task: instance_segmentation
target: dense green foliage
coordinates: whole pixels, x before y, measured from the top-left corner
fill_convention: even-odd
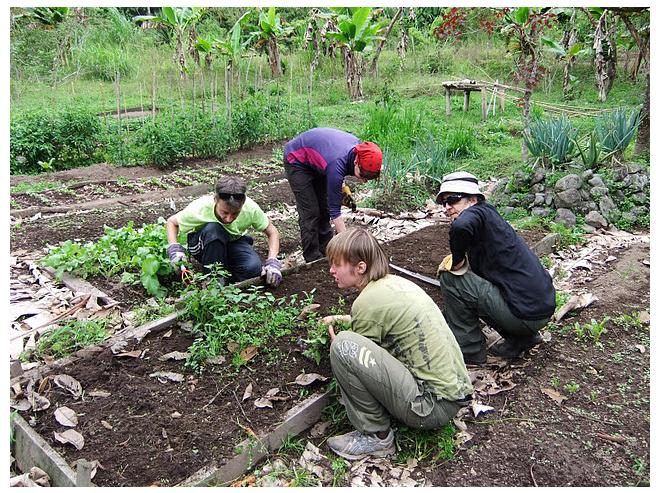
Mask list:
[[[193,322],[192,332],[196,338],[189,349],[190,355],[185,365],[200,371],[208,359],[216,358],[224,354],[227,347],[233,355],[232,364],[238,368],[247,362],[249,358],[254,352],[267,352],[269,341],[289,335],[298,323],[297,318],[305,304],[311,303],[311,298],[300,300],[296,294],[288,299],[282,298],[276,299],[270,292],[262,292],[262,287],[253,286],[244,290],[233,285],[223,286],[213,280],[215,273],[209,273],[205,278],[206,287],[202,289],[191,288],[182,294],[181,299],[185,308],[185,317]]]
[[[83,278],[100,275],[109,278],[120,275],[123,283],[141,283],[151,295],[160,297],[166,295],[166,289],[160,283],[159,279],[173,273],[166,251],[168,244],[163,218],[156,224],[148,224],[136,230],[131,220],[125,227],[116,229],[105,226],[105,234],[95,242],[84,244],[68,240],[56,247],[50,249],[49,253],[43,258],[42,263],[55,269],[57,276],[65,272],[73,272]]]
[[[56,112],[32,112],[21,115],[11,120],[10,167],[11,173],[31,173],[45,171],[55,168],[69,168],[98,162],[98,144],[101,139],[101,127],[100,120],[88,110],[79,108]]]
[[[386,154],[383,178],[378,181],[371,205],[397,197],[399,208],[421,205],[443,173],[456,169],[468,170],[483,179],[508,175],[523,165],[521,153],[524,130],[520,92],[508,90],[503,112],[497,95],[488,95],[488,119],[482,122],[480,93],[471,93],[468,112],[462,111],[463,93],[452,94],[452,114],[446,117],[442,81],[468,78],[522,87],[522,75],[516,63],[519,45],[502,30],[504,9],[476,8],[407,8],[391,32],[377,62],[375,74],[369,72],[378,40],[361,54],[363,100],[351,102],[344,80],[344,56],[329,39],[318,40],[318,58],[312,40],[304,38],[312,10],[308,8],[255,9],[243,8],[205,8],[184,31],[185,60],[183,72],[174,56],[179,52],[180,26],[162,24],[140,28],[133,20],[134,15],[161,15],[161,8],[74,8],[46,30],[13,16],[11,27],[11,173],[33,173],[101,161],[125,165],[146,164],[169,165],[191,157],[221,157],[229,152],[258,143],[280,142],[312,126],[334,126],[380,144]],[[541,70],[530,101],[534,126],[526,137],[534,154],[563,170],[570,162],[600,170],[612,152],[615,158],[629,157],[645,85],[645,71],[632,72],[629,60],[638,50],[623,22],[617,22],[618,61],[617,75],[606,102],[598,101],[591,45],[595,27],[577,8],[551,9],[558,19],[545,28],[538,52]],[[282,74],[273,78],[268,52],[263,44],[261,20],[274,17]],[[65,135],[80,125],[54,125],[54,115],[67,111],[77,114],[85,130],[73,139]],[[368,25],[386,26],[398,9],[366,9]],[[565,49],[558,41],[575,16],[579,36],[577,46]],[[352,15],[356,10],[322,9],[314,32],[319,31],[333,14]],[[140,119],[115,118],[116,107],[142,109],[148,114]],[[529,23],[536,9],[515,9],[510,17]],[[552,109],[569,105],[580,113],[565,119]],[[631,16],[640,33],[647,26],[648,16],[642,13]],[[569,90],[563,92],[563,70],[572,61]],[[595,120],[591,110],[625,109]],[[235,54],[218,49],[220,40],[240,48]],[[85,124],[93,114],[105,114],[95,123]],[[590,9],[597,18],[600,10]]]

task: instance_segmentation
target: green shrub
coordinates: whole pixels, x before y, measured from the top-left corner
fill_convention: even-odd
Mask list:
[[[310,298],[301,302],[296,294],[288,298],[276,299],[270,292],[262,292],[262,287],[252,286],[244,291],[232,284],[224,287],[214,282],[207,282],[217,274],[211,273],[205,276],[207,285],[204,289],[189,288],[181,295],[185,308],[185,318],[193,322],[192,332],[196,338],[189,349],[190,355],[185,364],[195,370],[201,370],[207,359],[223,355],[229,343],[235,344],[234,355],[232,363],[237,369],[248,361],[239,353],[247,348],[254,347],[261,352],[266,352],[270,341],[290,335],[298,323],[297,318],[304,305],[313,302]]]
[[[101,126],[99,118],[91,112],[81,109],[67,110],[54,113],[42,112],[31,112],[12,119],[10,126],[10,173],[37,173],[44,170],[41,163],[50,163],[54,169],[63,169],[95,163],[101,139]]]
[[[236,141],[238,148],[252,145],[258,142],[267,140],[267,132],[269,128],[268,121],[273,117],[270,107],[264,103],[263,99],[259,97],[250,97],[240,102],[234,106],[232,115],[231,128],[233,139]],[[277,119],[282,115],[276,115]]]

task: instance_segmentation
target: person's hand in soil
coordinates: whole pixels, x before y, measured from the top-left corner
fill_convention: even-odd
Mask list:
[[[330,338],[332,344],[336,336],[335,332],[334,325],[337,322],[351,323],[351,315],[333,315],[327,316],[322,318],[320,323],[327,325],[328,331]]]

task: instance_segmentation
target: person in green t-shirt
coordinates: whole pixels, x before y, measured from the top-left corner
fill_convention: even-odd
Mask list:
[[[331,338],[330,359],[333,373],[340,387],[349,420],[356,430],[346,434],[329,438],[327,444],[337,454],[350,460],[357,460],[368,455],[385,456],[395,452],[394,437],[390,422],[392,416],[412,428],[435,429],[447,424],[462,406],[469,405],[473,389],[459,346],[437,305],[421,288],[409,280],[390,274],[388,261],[376,239],[363,228],[350,228],[332,238],[327,247],[326,254],[330,264],[330,271],[339,288],[355,288],[361,292],[351,307],[351,315],[335,315],[322,318]],[[335,333],[335,322],[350,322],[352,328]]]
[[[200,262],[205,273],[209,272],[209,266],[220,261],[231,274],[229,282],[239,281],[263,275],[267,284],[277,287],[282,280],[281,264],[277,257],[279,250],[279,232],[258,205],[246,195],[246,184],[240,177],[224,176],[217,180],[214,195],[207,195],[194,200],[182,210],[168,218],[166,225],[169,245],[167,252],[174,269],[179,272],[181,264],[187,260],[182,244],[186,243],[190,254]],[[268,243],[268,256],[263,265],[253,247],[253,238],[246,234],[251,228],[265,233]]]

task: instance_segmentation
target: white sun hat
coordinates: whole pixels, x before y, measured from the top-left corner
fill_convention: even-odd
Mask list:
[[[470,195],[477,195],[484,197],[481,191],[480,191],[477,178],[473,175],[467,172],[460,171],[448,174],[443,177],[437,199],[438,203],[440,200],[440,196],[445,193],[462,193]]]

